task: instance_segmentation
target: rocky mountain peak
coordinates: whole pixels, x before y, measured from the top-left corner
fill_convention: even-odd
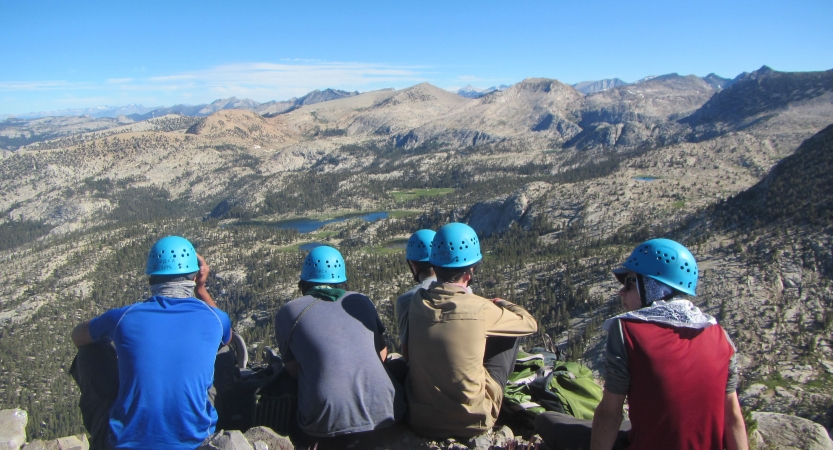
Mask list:
[[[276,124],[252,111],[233,109],[223,109],[209,116],[189,128],[186,133],[214,140],[225,141],[240,139],[244,140],[274,138],[285,134],[277,128]]]
[[[586,95],[614,88],[629,84],[617,78],[606,79],[595,81],[586,81],[574,84],[573,87],[580,92]]]
[[[725,89],[729,86],[734,83],[734,80],[724,78],[719,76],[714,73],[710,73],[702,79],[713,88],[717,90]]]
[[[450,102],[454,104],[458,104],[467,101],[456,94],[443,90],[426,82],[396,92],[393,96],[381,101],[378,106],[389,106],[403,104],[412,104],[427,103],[439,101],[446,103]]]

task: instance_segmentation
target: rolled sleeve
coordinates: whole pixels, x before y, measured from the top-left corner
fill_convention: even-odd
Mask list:
[[[723,329],[725,335],[733,350],[733,353],[729,361],[728,374],[726,389],[726,393],[731,393],[736,392],[739,382],[737,355],[737,348],[729,336],[725,329]]]
[[[496,304],[486,300],[488,303],[486,306],[486,336],[525,336],[536,332],[538,328],[537,321],[523,308],[515,304],[505,300],[500,300]]]
[[[625,395],[629,392],[631,383],[630,376],[628,369],[628,357],[624,342],[620,320],[614,320],[609,328],[606,346],[605,373],[605,390],[613,394],[621,395]]]

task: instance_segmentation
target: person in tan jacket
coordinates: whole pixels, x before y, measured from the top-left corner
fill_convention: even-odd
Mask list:
[[[482,257],[478,238],[474,230],[463,223],[451,223],[440,228],[432,242],[430,261],[439,280],[426,289],[420,289],[414,294],[409,306],[409,331],[406,339],[409,350],[409,374],[407,388],[410,426],[419,433],[433,438],[472,437],[487,431],[494,425],[499,412],[507,379],[514,367],[520,337],[537,332],[537,321],[522,307],[502,299],[487,299],[473,294],[469,286]]]

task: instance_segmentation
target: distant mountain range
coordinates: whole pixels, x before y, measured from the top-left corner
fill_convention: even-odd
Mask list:
[[[105,106],[24,113],[17,115],[0,115],[0,120],[14,119],[32,119],[46,117],[77,116],[88,116],[94,118],[116,118],[123,116],[135,121],[140,121],[172,114],[195,117],[204,117],[221,110],[232,109],[249,110],[266,117],[272,117],[290,112],[303,106],[360,95],[359,91],[352,92],[329,88],[322,91],[315,90],[303,96],[283,101],[272,101],[261,103],[254,100],[234,97],[216,100],[212,103],[195,105],[179,104],[168,107],[148,107],[134,104],[123,106]],[[584,95],[588,95],[632,84],[644,83],[652,80],[679,77],[676,73],[658,76],[649,76],[632,83],[628,83],[618,78],[579,82],[570,86]],[[460,96],[471,99],[478,99],[495,92],[503,92],[512,86],[504,84],[487,88],[479,88],[469,85],[453,92]],[[701,79],[713,89],[717,91],[727,88],[750,74],[745,72],[732,79],[727,79],[711,73]],[[765,66],[761,69],[772,70]]]
[[[101,106],[90,108],[78,108],[47,111],[32,112],[13,115],[1,115],[0,119],[4,120],[9,117],[13,117],[21,119],[28,119],[45,117],[68,116],[89,116],[95,118],[114,118],[122,115],[127,116],[148,113],[161,107],[146,107],[142,105],[131,104],[124,106]]]
[[[270,117],[291,111],[305,105],[313,104],[355,96],[361,94],[357,91],[351,92],[328,88],[323,91],[315,90],[299,98],[294,98],[284,101],[273,101],[261,104],[254,109],[255,112],[265,116]]]
[[[458,95],[468,98],[474,98],[472,99],[480,98],[493,92],[499,91],[503,91],[511,87],[506,85],[494,86],[484,89],[475,88],[471,85],[468,85],[456,91]]]
[[[262,103],[249,99],[239,99],[235,97],[216,100],[209,104],[201,104],[195,105],[179,104],[168,107],[147,107],[133,104],[125,106],[103,106],[81,109],[82,108],[32,112],[14,115],[0,115],[0,120],[6,120],[10,118],[21,119],[33,119],[45,117],[80,116],[88,116],[94,118],[116,118],[123,115],[134,121],[140,121],[172,114],[196,117],[203,117],[225,109],[235,109],[250,110],[263,115],[273,115],[285,113],[302,106],[358,95],[358,91],[351,92],[333,89],[326,89],[323,91],[315,90],[299,98],[294,98],[284,101],[273,101]]]
[[[588,95],[593,93],[610,89],[629,84],[617,78],[609,79],[595,81],[585,81],[572,85],[575,89],[584,94]]]

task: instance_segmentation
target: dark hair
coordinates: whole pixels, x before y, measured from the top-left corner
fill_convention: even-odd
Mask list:
[[[345,289],[346,291],[347,286],[346,282],[330,284],[326,283],[306,281],[304,280],[298,280],[298,288],[305,296],[307,292],[313,288],[319,286],[327,286],[339,289]]]
[[[151,275],[149,278],[149,284],[152,285],[171,282],[188,281],[192,281],[195,279],[198,272],[194,272],[189,274],[163,275]]]
[[[437,275],[438,281],[445,282],[457,282],[462,277],[464,273],[471,272],[481,263],[478,262],[468,266],[456,268],[445,268],[434,265],[432,266],[436,275]]]
[[[433,268],[429,262],[425,261],[421,261],[407,260],[409,264],[408,263],[409,270],[411,270],[414,280],[414,281],[419,282],[421,281],[420,277],[424,275],[427,276],[435,275]],[[416,272],[411,268],[410,263],[416,264]]]

